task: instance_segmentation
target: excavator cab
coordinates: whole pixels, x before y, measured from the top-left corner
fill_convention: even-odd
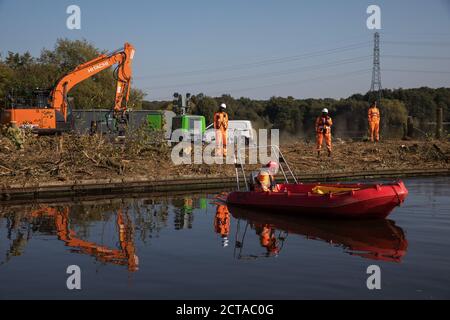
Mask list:
[[[73,129],[72,111],[71,103],[74,99],[68,98],[68,106],[66,119],[61,111],[52,108],[51,99],[51,90],[40,89],[38,88],[29,93],[18,94],[12,90],[7,96],[7,103],[6,108],[1,111],[0,121],[4,125],[11,125],[16,126],[22,129],[29,129],[40,133],[40,134],[64,132],[69,131]]]
[[[30,93],[22,92],[19,94],[14,90],[10,90],[6,97],[6,107],[9,108],[23,109],[38,108],[42,109],[43,108],[50,108],[49,97],[52,90],[45,90],[37,88]]]

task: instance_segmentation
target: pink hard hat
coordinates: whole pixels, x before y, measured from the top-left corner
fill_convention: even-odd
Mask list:
[[[267,168],[274,169],[278,169],[279,165],[276,161],[270,161],[266,166]]]

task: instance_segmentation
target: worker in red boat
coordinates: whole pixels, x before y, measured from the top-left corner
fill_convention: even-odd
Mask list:
[[[254,191],[261,192],[278,192],[279,190],[278,186],[275,180],[275,177],[278,172],[279,168],[279,164],[275,161],[271,161],[258,171],[252,174],[252,183]]]

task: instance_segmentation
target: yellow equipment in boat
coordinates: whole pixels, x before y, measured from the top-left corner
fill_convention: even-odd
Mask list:
[[[323,195],[330,194],[334,194],[352,191],[357,191],[361,189],[357,188],[339,187],[317,186],[316,186],[316,187],[312,189],[312,193],[315,194]]]

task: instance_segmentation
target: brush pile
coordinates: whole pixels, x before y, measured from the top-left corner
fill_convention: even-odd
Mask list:
[[[106,136],[96,135],[76,135],[70,134],[58,136],[37,136],[28,132],[7,132],[0,136],[0,182],[5,183],[39,182],[111,178],[129,176],[146,172],[150,174],[156,174],[161,163],[170,161],[169,147],[159,132],[150,132],[142,130],[137,130],[128,133],[127,138],[122,140],[112,139]]]
[[[121,140],[99,135],[82,135],[66,134],[59,136],[37,136],[28,132],[5,130],[0,135],[0,184],[5,186],[10,184],[39,183],[81,180],[142,177],[158,180],[169,178],[194,178],[200,176],[222,177],[235,175],[234,165],[216,165],[196,164],[174,165],[171,159],[172,150],[164,139],[163,133],[137,129]],[[332,173],[389,169],[399,170],[404,169],[450,168],[450,143],[446,141],[402,141],[398,140],[384,141],[378,144],[337,140],[335,143],[332,158],[328,158],[325,151],[321,158],[317,157],[314,142],[293,142],[282,146],[283,153],[295,172],[308,174],[321,173]],[[252,170],[260,166],[246,166],[246,170]]]

